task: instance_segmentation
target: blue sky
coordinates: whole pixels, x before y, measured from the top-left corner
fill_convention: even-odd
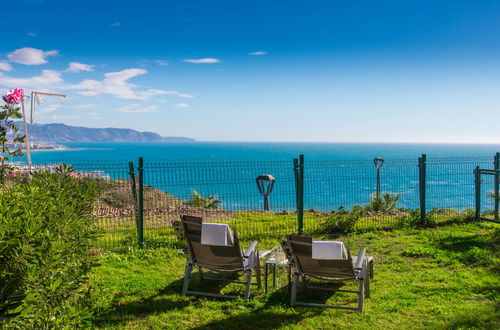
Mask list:
[[[39,107],[36,121],[40,123],[57,122],[90,127],[119,127],[156,132],[165,136],[187,136],[206,141],[403,142],[445,142],[500,143],[500,1],[201,1],[80,1],[24,0],[2,4],[3,17],[4,34],[0,49],[0,88],[4,90],[17,87],[68,94],[66,101],[50,100]]]

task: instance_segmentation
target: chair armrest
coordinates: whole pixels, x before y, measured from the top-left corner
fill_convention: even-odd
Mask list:
[[[366,252],[366,248],[361,248],[358,254],[355,266],[355,269],[358,270],[362,269],[363,265],[364,257]]]
[[[255,241],[253,241],[243,253],[243,257],[249,257],[251,253],[253,253],[258,242],[256,239]]]

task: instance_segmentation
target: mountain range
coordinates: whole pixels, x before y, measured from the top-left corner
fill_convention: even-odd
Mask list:
[[[52,123],[50,124],[28,124],[28,130],[30,142],[46,142],[50,143],[67,142],[192,142],[196,140],[186,137],[163,137],[157,133],[149,132],[140,132],[132,129],[114,128],[92,128],[72,126],[59,123]],[[20,121],[17,125],[22,133],[24,130],[23,125]]]

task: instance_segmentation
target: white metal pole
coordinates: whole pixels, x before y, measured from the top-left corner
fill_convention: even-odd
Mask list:
[[[32,168],[32,164],[30,150],[30,146],[28,132],[26,114],[24,102],[24,97],[23,97],[21,102],[22,106],[23,118],[24,127],[25,139],[27,156],[28,164],[28,169],[31,174]],[[32,93],[32,98],[31,103],[33,108],[33,91]]]

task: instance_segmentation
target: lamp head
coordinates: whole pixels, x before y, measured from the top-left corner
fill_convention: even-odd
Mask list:
[[[262,174],[264,175],[259,175],[256,179],[256,183],[259,190],[260,194],[268,194],[272,193],[272,192],[274,185],[276,179],[271,175],[269,174]],[[267,185],[267,190],[266,188]]]
[[[379,157],[377,157],[373,160],[374,162],[375,167],[380,169],[380,167],[381,169],[384,163],[384,159]]]

